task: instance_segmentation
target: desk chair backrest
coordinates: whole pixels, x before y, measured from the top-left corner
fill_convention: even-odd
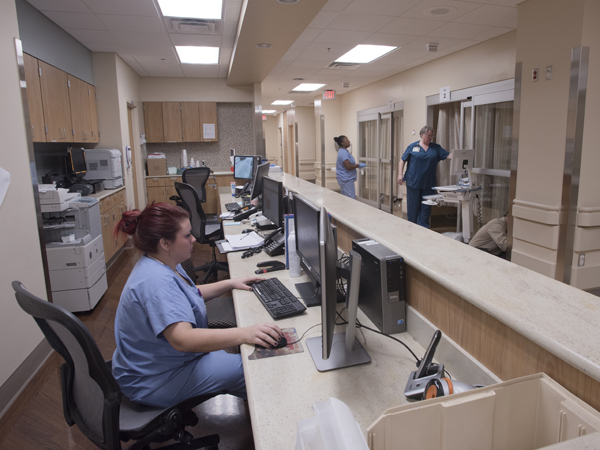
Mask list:
[[[186,208],[190,213],[190,219],[192,230],[191,229],[192,235],[196,238],[199,243],[207,243],[206,234],[206,216],[203,210],[198,192],[192,185],[185,183],[175,182],[175,187]]]
[[[182,182],[191,185],[197,192],[201,203],[206,202],[206,184],[211,173],[210,168],[206,167],[198,167],[194,168],[190,168],[183,171],[182,176]]]
[[[78,428],[93,442],[101,448],[112,449],[120,449],[119,430],[119,412],[121,400],[121,392],[117,382],[104,360],[96,343],[84,324],[71,313],[28,292],[20,282],[14,281],[12,285],[18,303],[22,309],[33,317],[52,347],[64,358],[65,362],[61,368],[61,378],[63,397],[63,411],[68,425],[77,424]]]

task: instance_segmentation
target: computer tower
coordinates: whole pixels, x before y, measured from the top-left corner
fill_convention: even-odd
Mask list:
[[[405,271],[404,261],[402,257],[372,239],[356,239],[352,243],[352,249],[360,254],[362,258],[362,265],[359,294],[359,307],[365,314],[378,328],[382,332],[386,334],[392,334],[406,331],[406,304]]]

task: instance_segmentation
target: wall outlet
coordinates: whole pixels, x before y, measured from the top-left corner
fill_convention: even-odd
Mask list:
[[[583,267],[585,264],[585,253],[581,253],[580,255],[579,253],[579,258],[578,265],[579,267]]]

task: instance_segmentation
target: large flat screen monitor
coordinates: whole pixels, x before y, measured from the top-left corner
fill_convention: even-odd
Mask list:
[[[68,156],[67,159],[67,176],[81,176],[85,174],[87,170],[84,148],[68,148],[67,151]]]
[[[262,214],[274,224],[278,228],[283,226],[284,218],[283,191],[283,186],[282,182],[277,181],[269,177],[263,177],[262,182],[262,192],[263,197],[262,202]]]
[[[361,257],[357,252],[351,251],[350,258],[350,274],[347,299],[348,321],[345,332],[339,333],[334,333],[337,311],[337,278],[336,271],[337,249],[336,243],[326,210],[322,207],[320,211],[319,228],[320,233],[319,246],[319,254],[321,273],[322,333],[321,337],[308,338],[306,342],[314,362],[319,371],[325,371],[362,364],[368,363],[372,360],[355,335],[361,264]]]
[[[263,185],[263,178],[268,175],[269,169],[270,164],[268,162],[258,166],[256,173],[254,177],[253,185],[250,197],[251,201],[252,200],[259,197],[262,193]]]
[[[293,195],[294,211],[294,227],[296,239],[297,252],[300,257],[301,266],[310,280],[309,282],[299,283],[295,286],[307,306],[313,306],[321,304],[321,299],[319,294],[319,290],[321,282],[321,272],[319,252],[319,231],[320,209],[305,198],[300,195]]]
[[[472,169],[474,161],[474,149],[456,149],[452,150],[451,171],[451,175],[461,176],[468,169]]]
[[[234,158],[234,178],[239,179],[252,180],[255,171],[254,167],[255,157],[251,156],[236,155]]]

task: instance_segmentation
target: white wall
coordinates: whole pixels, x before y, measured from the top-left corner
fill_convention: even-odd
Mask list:
[[[278,120],[277,116],[267,115],[267,120],[263,121],[263,128],[265,140],[266,156],[269,160],[275,163],[280,165],[282,160],[281,150],[278,143]]]
[[[141,77],[141,92],[142,100],[147,102],[152,101],[195,101],[218,102],[254,102],[254,91],[253,86],[227,86],[226,79],[188,78]]]
[[[14,1],[0,2],[0,59],[4,62],[0,67],[0,96],[2,100],[0,111],[0,133],[3,137],[3,149],[0,153],[0,167],[11,174],[10,185],[0,209],[0,254],[2,258],[0,274],[0,303],[1,307],[0,322],[0,386],[4,384],[9,377],[40,343],[43,337],[33,319],[22,311],[16,302],[11,285],[12,280],[20,280],[29,291],[42,298],[46,298],[46,294],[31,175],[14,41],[19,35]]]
[[[299,172],[298,177],[307,180],[315,180],[314,164],[316,156],[315,141],[316,140],[314,111],[314,107],[295,107],[295,121],[298,127],[298,152]]]

